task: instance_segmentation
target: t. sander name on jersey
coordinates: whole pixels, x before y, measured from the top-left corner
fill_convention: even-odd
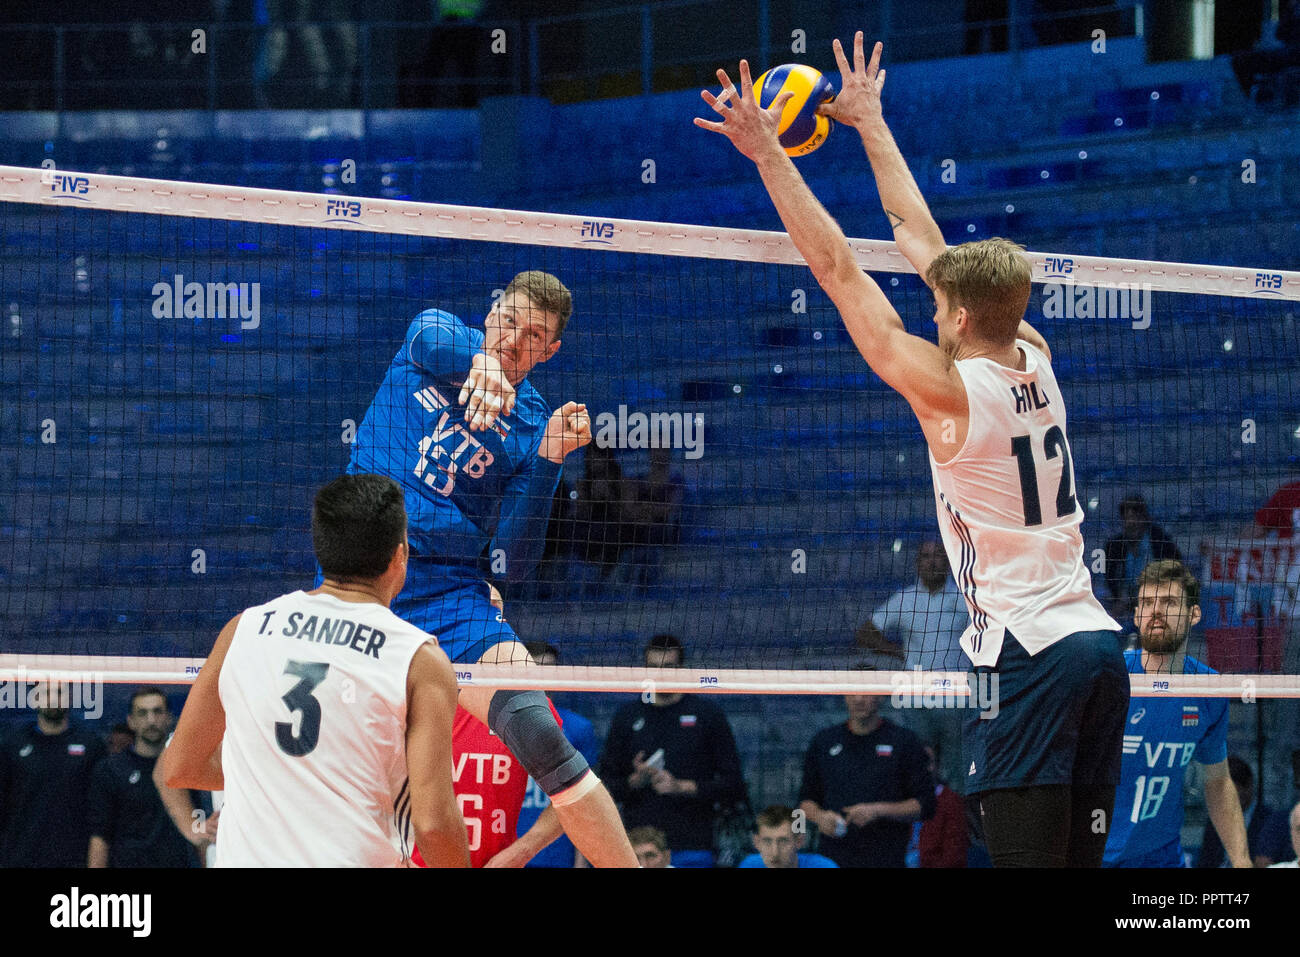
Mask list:
[[[307,615],[301,611],[290,612],[284,627],[277,630],[270,628],[271,619],[276,615],[275,611],[265,612],[263,623],[257,634],[284,637],[324,644],[348,646],[353,650],[378,659],[380,650],[386,639],[385,633],[375,628],[341,617],[331,619],[327,616]]]

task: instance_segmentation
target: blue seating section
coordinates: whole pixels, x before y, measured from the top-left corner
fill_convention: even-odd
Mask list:
[[[877,602],[910,578],[915,541],[936,531],[926,451],[907,406],[869,371],[807,270],[487,245],[7,206],[0,243],[0,385],[7,428],[0,437],[0,623],[14,651],[201,655],[230,614],[310,578],[309,493],[347,463],[346,432],[359,421],[413,314],[434,303],[478,319],[490,290],[519,268],[551,268],[574,287],[578,309],[562,352],[533,377],[548,399],[582,398],[597,413],[625,406],[701,415],[705,424],[704,455],[673,460],[687,487],[682,538],[651,585],[513,606],[521,633],[562,643],[569,662],[619,663],[654,630],[682,633],[699,663],[809,666],[843,651]],[[1297,268],[1300,200],[1284,178],[1300,156],[1293,114],[1261,113],[1242,99],[1227,63],[1144,65],[1137,41],[1116,41],[1101,61],[1085,46],[891,68],[887,107],[902,147],[950,242],[1008,233],[1032,248],[1124,257]],[[513,142],[490,112],[185,114],[0,115],[0,163],[32,166],[49,157],[65,169],[673,221],[779,228],[750,163],[688,120],[704,111],[694,92],[559,107],[513,100],[490,109],[532,111],[529,136]],[[1105,542],[1120,498],[1139,490],[1190,555],[1200,537],[1236,531],[1275,487],[1300,471],[1300,321],[1286,303],[1157,296],[1149,329],[1118,319],[1045,319],[1036,295],[1029,313],[1051,342],[1070,411],[1075,472],[1088,554]],[[883,235],[885,224],[858,141],[844,129],[799,168],[849,234]],[[154,319],[154,284],[174,280],[259,283],[262,313],[256,330],[231,319]],[[929,298],[913,276],[885,287],[911,330],[931,331]],[[645,452],[619,453],[628,472],[643,469]],[[807,290],[807,312],[791,313],[792,289]]]

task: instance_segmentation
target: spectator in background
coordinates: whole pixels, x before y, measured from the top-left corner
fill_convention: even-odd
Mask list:
[[[1279,562],[1274,590],[1274,612],[1281,617],[1285,636],[1283,672],[1294,674],[1300,665],[1300,548],[1296,548],[1294,557],[1288,567]],[[1293,481],[1280,486],[1256,513],[1250,537],[1288,542],[1298,538],[1297,531],[1300,527],[1300,481]],[[1300,794],[1300,699],[1284,698],[1275,702],[1277,723],[1282,732],[1274,737],[1272,759],[1282,773],[1290,772],[1294,790]],[[1292,2],[1295,18],[1296,44],[1300,47],[1300,0]]]
[[[799,806],[822,834],[821,851],[841,867],[903,867],[914,820],[929,820],[935,813],[935,791],[924,750],[916,734],[883,718],[879,713],[879,697],[873,694],[845,695],[849,721],[823,729],[814,736],[806,752]]]
[[[357,60],[358,40],[357,26],[351,19],[349,0],[260,0],[259,23],[268,27],[254,64],[254,82],[257,105],[265,109],[273,99],[273,105],[321,107],[350,105],[353,76]],[[295,37],[300,44],[302,58],[308,69],[307,82],[309,86],[296,96],[267,98],[267,89],[277,83],[292,42]],[[333,38],[333,59],[325,38],[326,28]]]
[[[601,761],[601,777],[622,809],[624,823],[629,829],[648,824],[663,830],[678,867],[710,867],[714,865],[713,830],[717,808],[744,801],[745,789],[739,758],[731,728],[723,711],[705,697],[652,691],[620,707],[612,720]],[[673,635],[654,635],[645,648],[645,665],[649,668],[678,668],[683,662],[682,642]]]
[[[671,472],[671,450],[664,447],[649,449],[649,469],[646,475],[630,483],[630,496],[625,505],[624,518],[630,550],[623,561],[632,584],[643,588],[654,584],[657,579],[664,549],[678,544],[684,485],[681,476]]]
[[[137,690],[131,697],[127,722],[135,737],[132,748],[102,759],[93,771],[90,792],[90,832],[88,862],[90,867],[196,867],[199,859],[190,843],[179,831],[162,803],[153,780],[153,770],[173,723],[167,699],[159,688],[148,687]]]
[[[573,523],[574,554],[591,566],[594,577],[604,583],[618,564],[631,535],[625,521],[632,494],[613,451],[593,443],[586,447],[584,458],[584,473],[578,484]]]
[[[565,735],[593,768],[599,765],[600,743],[591,721],[576,713],[553,703]],[[526,866],[533,867],[568,868],[587,864],[566,835],[561,836],[535,855]],[[521,837],[550,805],[550,800],[530,776],[527,783],[527,792],[519,818],[518,828]],[[552,644],[545,642],[528,642],[525,646],[538,664],[546,666],[559,664],[559,652]]]
[[[1134,494],[1126,497],[1120,502],[1118,511],[1122,524],[1122,532],[1105,543],[1105,575],[1110,599],[1107,611],[1120,622],[1132,621],[1136,606],[1137,580],[1143,569],[1153,561],[1170,559],[1182,562],[1182,557],[1176,545],[1161,528],[1153,523],[1143,496]]]
[[[916,555],[918,581],[891,596],[858,631],[857,640],[859,647],[897,657],[901,654],[906,669],[965,672],[969,670],[968,660],[960,645],[960,638],[970,620],[966,600],[955,584],[943,544],[935,539],[922,542]],[[896,718],[935,751],[942,776],[959,795],[963,792],[962,727],[966,711],[962,708],[914,708],[896,712]]]
[[[967,828],[965,806],[961,796],[936,776],[935,791],[935,812],[933,817],[920,824],[919,845],[919,864],[921,868],[965,868],[970,843]],[[926,745],[925,751],[929,761],[929,770],[932,776],[938,775],[934,750]]]
[[[835,862],[821,855],[801,851],[807,840],[806,827],[795,828],[796,812],[787,806],[773,805],[760,812],[756,819],[756,832],[753,838],[754,849],[758,852],[747,857],[737,866],[744,868],[836,868]]]
[[[628,831],[628,837],[641,867],[649,869],[668,868],[675,866],[671,863],[671,853],[664,833],[658,829],[650,826],[641,826]]]
[[[86,849],[89,838],[88,796],[92,770],[107,753],[103,741],[90,730],[70,725],[68,704],[70,689],[65,685],[40,684],[35,690],[36,722],[12,729],[0,745],[0,867],[83,867],[86,863]]]
[[[1268,865],[1275,868],[1295,868],[1300,867],[1300,803],[1296,803],[1287,817],[1290,845],[1290,850],[1292,855],[1290,859]]]
[[[1229,755],[1227,759],[1229,776],[1236,787],[1246,826],[1249,855],[1255,867],[1266,867],[1285,858],[1288,852],[1285,841],[1285,830],[1272,824],[1277,813],[1257,798],[1254,787],[1254,772],[1246,761],[1236,755]],[[1212,822],[1206,821],[1201,848],[1196,863],[1197,868],[1217,868],[1225,866],[1226,858],[1223,846]]]
[[[134,744],[135,736],[125,722],[117,722],[110,732],[107,745],[108,754],[117,754],[130,748]]]

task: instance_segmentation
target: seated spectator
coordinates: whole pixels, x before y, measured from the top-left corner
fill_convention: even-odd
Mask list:
[[[903,867],[914,820],[929,820],[935,813],[935,792],[924,749],[914,733],[885,719],[879,713],[879,697],[872,694],[845,695],[849,721],[820,730],[813,738],[806,752],[799,806],[822,834],[821,851],[841,867]]]
[[[649,826],[642,826],[631,829],[627,832],[630,843],[642,868],[669,868],[674,866],[671,862],[671,853],[665,835],[659,829]]]
[[[68,686],[42,684],[35,689],[36,721],[11,730],[0,744],[0,867],[84,867],[90,831],[88,800],[92,770],[106,754],[105,744],[90,730],[70,724]]]
[[[613,451],[593,443],[585,449],[584,473],[578,484],[573,523],[573,551],[576,557],[594,567],[595,574],[603,583],[617,565],[630,535],[625,526],[626,514],[631,494]]]
[[[1162,529],[1152,521],[1145,499],[1139,495],[1130,495],[1121,501],[1118,511],[1122,524],[1121,532],[1105,544],[1105,575],[1110,598],[1108,610],[1118,621],[1127,622],[1133,619],[1137,590],[1137,580],[1143,569],[1153,561],[1169,559],[1182,561],[1182,557],[1176,545]]]
[[[1300,867],[1300,802],[1298,802],[1287,817],[1289,832],[1291,859],[1268,865],[1271,867],[1294,868]]]
[[[756,853],[744,858],[738,866],[742,868],[836,868],[835,862],[819,854],[807,853],[801,851],[807,841],[806,826],[796,830],[795,821],[797,812],[787,806],[773,805],[760,812],[756,819],[756,832],[752,838]]]
[[[919,845],[919,864],[921,868],[966,868],[970,843],[967,828],[965,804],[961,796],[936,777],[935,792],[935,811],[934,816],[920,824]],[[936,775],[937,768],[933,749],[927,746],[925,750],[929,760],[929,769],[932,776]]]
[[[711,867],[715,864],[714,831],[716,807],[733,805],[745,799],[745,788],[735,741],[725,714],[717,705],[702,696],[677,693],[649,692],[620,707],[612,720],[601,761],[600,776],[620,806],[626,828],[649,825],[663,830],[677,867]],[[673,635],[655,635],[645,647],[644,660],[647,668],[675,668],[683,665],[682,643]]]
[[[625,537],[631,547],[623,562],[632,584],[643,587],[652,585],[657,579],[664,548],[677,545],[680,535],[680,523],[684,486],[681,476],[670,472],[671,452],[668,448],[652,448],[649,452],[650,461],[648,474],[631,482],[629,500],[625,506],[624,519],[627,529]]]
[[[1228,755],[1229,776],[1236,787],[1246,825],[1249,854],[1255,867],[1266,867],[1286,858],[1289,853],[1285,829],[1271,826],[1277,812],[1261,802],[1257,802],[1254,787],[1254,773],[1248,763],[1236,755]],[[1202,844],[1195,866],[1199,868],[1217,868],[1226,866],[1226,855],[1216,830],[1211,822],[1207,821],[1203,834]]]
[[[923,541],[916,555],[918,582],[892,595],[857,632],[859,646],[897,656],[901,651],[906,669],[966,672],[970,665],[959,641],[970,620],[967,603],[952,577],[947,556],[940,540]],[[958,794],[963,792],[962,728],[965,708],[917,708],[895,712],[895,717],[935,751],[944,777]]]
[[[192,845],[180,832],[163,804],[153,780],[153,770],[172,726],[172,715],[166,698],[160,689],[149,686],[138,691],[131,697],[127,724],[136,736],[131,748],[101,760],[92,773],[90,795],[90,834],[88,860],[89,867],[197,867],[198,858]]]

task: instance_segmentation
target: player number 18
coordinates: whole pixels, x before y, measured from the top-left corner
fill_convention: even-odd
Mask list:
[[[1155,817],[1159,812],[1164,797],[1168,789],[1170,780],[1168,776],[1150,777],[1144,775],[1137,777],[1135,794],[1130,817],[1131,822],[1135,823]]]

